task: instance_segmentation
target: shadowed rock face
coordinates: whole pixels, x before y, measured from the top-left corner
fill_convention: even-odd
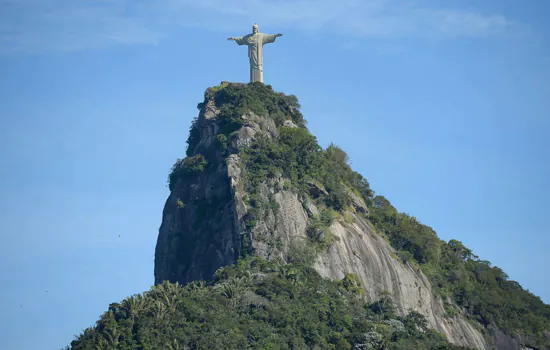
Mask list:
[[[219,267],[235,263],[240,253],[241,239],[235,220],[236,212],[227,165],[214,143],[219,127],[215,119],[217,111],[211,101],[201,110],[199,123],[200,133],[200,142],[195,152],[208,155],[209,163],[213,164],[213,169],[189,177],[176,183],[165,205],[155,252],[155,284],[161,283],[163,279],[184,284],[197,280],[209,280]]]
[[[214,172],[208,175],[194,177],[194,185],[186,185],[177,186],[166,202],[164,210],[155,253],[155,283],[160,283],[164,280],[175,282],[186,283],[196,280],[209,280],[217,269],[221,266],[236,262],[241,244],[240,239],[234,226],[235,209],[231,197],[227,176],[223,176],[223,172]],[[184,204],[183,208],[178,207],[177,200]],[[204,216],[212,219],[203,220]]]
[[[196,280],[209,280],[220,266],[233,264],[243,252],[247,251],[267,259],[284,258],[294,238],[306,238],[308,217],[319,211],[307,196],[301,197],[285,188],[283,178],[266,181],[260,185],[259,192],[261,197],[277,204],[277,210],[268,209],[257,222],[253,230],[247,231],[244,219],[249,209],[246,203],[247,194],[242,183],[244,169],[240,159],[239,149],[246,147],[259,135],[277,139],[277,126],[271,118],[250,113],[243,116],[244,122],[229,143],[229,157],[223,157],[215,142],[220,126],[216,118],[219,112],[212,100],[207,100],[202,106],[196,126],[200,131],[200,141],[194,152],[204,154],[213,166],[203,172],[177,182],[165,205],[155,253],[155,283],[160,283],[164,280],[177,281],[184,284]],[[493,344],[502,344],[502,349],[519,349],[519,344],[501,334],[488,341],[472,324],[462,317],[446,318],[441,300],[434,296],[430,283],[423,273],[404,263],[396,257],[395,251],[372,227],[363,217],[367,210],[365,203],[355,196],[352,211],[348,213],[353,219],[344,222],[334,222],[330,229],[337,239],[330,245],[328,251],[317,258],[314,266],[321,275],[334,279],[342,279],[345,273],[352,273],[358,276],[366,290],[365,297],[370,301],[378,300],[384,291],[390,293],[400,314],[404,315],[411,309],[425,315],[430,325],[445,335],[453,343],[478,349],[493,349]],[[310,195],[314,196],[324,190],[311,185]]]

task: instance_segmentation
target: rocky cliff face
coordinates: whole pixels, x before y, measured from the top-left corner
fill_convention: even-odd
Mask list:
[[[173,181],[172,190],[164,209],[155,255],[155,284],[167,280],[185,283],[201,279],[209,280],[219,267],[235,263],[240,255],[251,253],[270,259],[286,259],[293,242],[308,239],[308,221],[321,211],[315,200],[326,190],[312,182],[307,193],[297,193],[290,188],[291,180],[279,175],[263,179],[256,185],[256,197],[252,196],[245,185],[247,170],[242,158],[243,151],[259,138],[278,139],[280,128],[299,128],[289,116],[275,118],[268,114],[260,115],[247,111],[240,115],[239,127],[230,131],[229,137],[219,137],[227,124],[218,117],[225,112],[224,105],[215,99],[211,93],[207,93],[194,126],[195,142],[188,157],[203,155],[207,163],[200,172],[189,171],[183,176]],[[352,205],[346,208],[344,215],[330,224],[329,230],[332,237],[328,248],[318,253],[314,266],[321,275],[334,279],[342,279],[345,273],[352,273],[358,276],[366,291],[365,297],[371,301],[378,300],[385,292],[391,295],[401,316],[412,309],[424,314],[431,326],[447,336],[451,342],[473,348],[491,349],[493,341],[486,339],[480,329],[461,316],[446,317],[442,302],[432,291],[430,283],[421,271],[403,262],[385,239],[379,235],[366,218],[367,206],[361,198],[352,194]],[[251,200],[261,201],[264,205],[260,215],[250,218],[253,207]]]
[[[211,279],[215,271],[221,266],[234,264],[241,253],[242,243],[242,234],[236,218],[237,210],[229,175],[229,169],[215,145],[215,137],[219,130],[219,126],[216,121],[216,115],[219,111],[215,107],[213,101],[208,101],[201,110],[196,128],[199,133],[200,141],[196,148],[195,154],[209,154],[216,167],[210,171],[191,175],[176,181],[164,207],[162,223],[159,232],[155,253],[155,284],[160,283],[165,280],[186,284],[191,281]],[[232,171],[238,171],[238,167],[231,166]]]

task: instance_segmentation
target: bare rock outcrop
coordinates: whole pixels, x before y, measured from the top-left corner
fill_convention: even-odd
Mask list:
[[[389,292],[393,299],[400,314],[405,315],[411,310],[416,311],[426,316],[428,321],[431,326],[447,336],[450,342],[476,348],[483,349],[487,347],[484,337],[467,321],[460,317],[449,319],[444,318],[445,313],[441,301],[433,295],[430,283],[423,273],[404,263],[398,258],[394,249],[380,236],[375,232],[371,225],[358,215],[354,215],[353,222],[349,224],[342,224],[336,221],[331,227],[331,231],[338,239],[329,247],[328,252],[320,257],[314,266],[322,276],[334,279],[342,279],[345,273],[353,273],[359,277],[365,289],[367,300],[374,301],[379,299],[384,292]]]

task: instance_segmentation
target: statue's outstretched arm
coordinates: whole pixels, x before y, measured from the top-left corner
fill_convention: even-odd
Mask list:
[[[263,36],[263,40],[262,44],[267,44],[275,42],[275,40],[278,36],[279,37],[283,35],[279,33],[280,34],[262,34]]]
[[[238,45],[242,45],[246,44],[246,41],[244,36],[240,36],[242,37],[231,37],[226,40],[235,41]]]

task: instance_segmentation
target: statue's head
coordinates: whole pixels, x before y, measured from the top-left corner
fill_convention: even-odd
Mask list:
[[[257,24],[254,24],[253,27],[253,33],[255,34],[259,32],[259,29]]]

